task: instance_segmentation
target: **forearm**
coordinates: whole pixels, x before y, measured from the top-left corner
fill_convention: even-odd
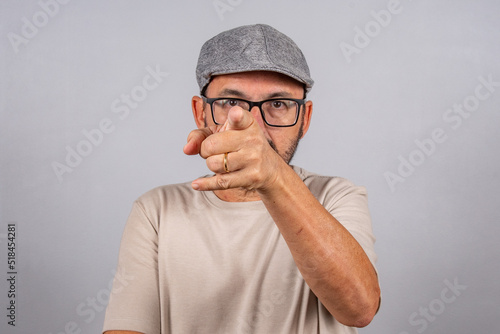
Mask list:
[[[292,169],[284,164],[272,185],[264,189],[260,189],[259,194],[288,245],[292,255],[302,275],[309,286],[322,303],[337,320],[346,325],[360,327],[367,325],[373,317],[378,307],[380,293],[377,276],[371,263],[362,248],[350,233],[320,204],[300,178]]]

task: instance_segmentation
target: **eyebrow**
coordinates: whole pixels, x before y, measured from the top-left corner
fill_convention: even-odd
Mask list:
[[[244,99],[248,99],[248,96],[244,93],[238,90],[234,89],[226,88],[219,92],[220,96],[225,97],[225,96],[230,97],[235,97]],[[266,97],[266,99],[279,98],[285,98],[290,97],[293,95],[289,92],[285,91],[279,91],[271,94]]]
[[[244,93],[234,89],[225,88],[227,89],[224,89],[220,92],[219,93],[220,96],[234,96],[240,98],[245,98],[247,97]]]

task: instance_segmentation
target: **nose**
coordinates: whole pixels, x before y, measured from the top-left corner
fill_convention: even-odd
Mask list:
[[[250,112],[261,128],[263,128],[265,127],[265,123],[262,117],[262,115],[258,106],[253,106],[255,107],[251,108]]]

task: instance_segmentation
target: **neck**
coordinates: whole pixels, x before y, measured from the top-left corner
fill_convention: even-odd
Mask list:
[[[214,193],[218,198],[224,201],[231,202],[242,202],[257,201],[262,200],[256,190],[247,190],[240,188],[234,188],[236,189],[219,190],[215,190]]]

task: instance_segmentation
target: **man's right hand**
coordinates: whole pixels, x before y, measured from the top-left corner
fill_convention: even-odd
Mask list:
[[[193,130],[188,137],[188,142],[184,147],[184,153],[190,155],[198,154],[206,160],[208,168],[215,173],[215,176],[195,180],[192,184],[195,189],[204,191],[211,190],[224,190],[232,188],[242,188],[248,190],[266,190],[276,178],[280,167],[289,168],[282,158],[273,150],[258,123],[252,114],[238,107],[233,107],[229,112],[226,123],[221,126]],[[228,154],[230,173],[225,173],[224,162],[224,153]]]

